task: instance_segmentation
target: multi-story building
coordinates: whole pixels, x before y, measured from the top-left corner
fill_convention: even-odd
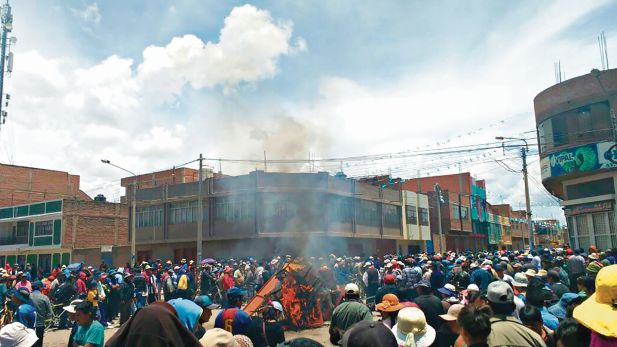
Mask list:
[[[262,257],[288,253],[292,254],[321,255],[329,253],[363,255],[393,253],[397,252],[397,241],[403,240],[402,210],[403,202],[401,191],[393,189],[380,187],[339,176],[330,176],[326,173],[277,173],[254,171],[247,175],[223,177],[218,175],[203,180],[203,218],[202,229],[204,257],[230,257],[249,256]],[[178,261],[182,258],[195,258],[198,227],[198,182],[164,184],[150,188],[137,190],[136,239],[138,260],[150,258],[170,259]],[[127,191],[131,188],[128,182]]]
[[[566,215],[571,246],[587,249],[592,244],[601,249],[617,247],[617,233],[615,219],[615,212],[617,176],[617,132],[615,128],[615,114],[617,106],[617,69],[603,71],[593,70],[588,74],[566,80],[543,91],[535,97],[534,104],[540,154],[540,160],[543,185],[554,195],[563,200],[563,206]]]
[[[0,172],[8,175],[1,184],[3,188],[0,192],[0,200],[2,204],[0,208],[0,264],[24,264],[29,263],[47,271],[53,266],[81,261],[91,264],[98,264],[103,258],[107,263],[124,264],[129,258],[127,223],[127,206],[125,205],[93,200],[79,189],[79,176],[69,174],[65,172],[7,165],[0,165]]]
[[[405,208],[402,210],[403,216],[403,240],[398,241],[398,254],[415,254],[433,247],[432,244],[430,229],[430,218],[428,196],[424,194],[407,191],[403,191],[403,204]]]
[[[548,220],[537,220],[533,221],[534,232],[536,245],[540,247],[556,247],[564,244],[568,239],[567,229],[558,220],[550,219]]]
[[[529,229],[528,225],[527,215],[525,210],[510,210],[510,220],[512,235],[512,248],[515,250],[521,250],[529,245]]]
[[[440,252],[451,250],[486,249],[486,235],[487,223],[485,186],[483,181],[477,181],[468,173],[416,178],[406,180],[399,185],[405,190],[424,193],[428,195],[429,200],[431,232],[435,251]],[[436,184],[440,185],[442,192],[440,202],[434,189]],[[441,213],[441,230],[444,235],[440,234],[438,219],[438,208]],[[443,235],[443,251],[439,244]],[[479,230],[473,229],[476,224]]]

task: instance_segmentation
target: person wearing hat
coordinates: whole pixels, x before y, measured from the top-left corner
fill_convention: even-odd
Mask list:
[[[61,316],[67,316],[69,321],[71,322],[72,326],[68,342],[68,346],[73,346],[73,342],[74,336],[78,326],[79,325],[75,323],[75,306],[83,301],[84,300],[78,299],[72,301],[69,305],[63,307],[63,310],[67,312]]]
[[[567,318],[568,307],[572,304],[578,304],[582,302],[582,298],[577,294],[568,292],[563,294],[558,302],[548,308],[549,313],[550,313],[556,317],[561,321]]]
[[[217,328],[221,328],[235,335],[237,334],[246,335],[251,325],[251,321],[249,316],[245,311],[241,310],[241,306],[246,293],[244,290],[236,287],[232,287],[227,292],[227,296],[228,308],[220,312],[216,318],[214,326]]]
[[[472,263],[470,277],[470,283],[476,284],[480,289],[482,291],[486,291],[489,284],[493,279],[492,274],[486,269],[482,267],[477,266],[477,263]]]
[[[38,340],[34,346],[43,346],[43,337],[45,329],[45,321],[49,319],[53,313],[51,303],[48,297],[41,293],[41,290],[44,286],[42,282],[38,280],[32,283],[33,292],[30,295],[30,299],[32,303],[36,310],[37,315],[37,319],[35,329]]]
[[[10,294],[11,300],[15,308],[15,311],[13,321],[23,323],[28,329],[35,329],[36,317],[36,308],[32,304],[30,300],[30,293],[27,288],[23,287],[19,289],[15,289],[11,290]]]
[[[514,301],[514,294],[510,285],[503,281],[495,281],[488,286],[486,297],[493,314],[491,318],[491,332],[488,338],[488,344],[491,346],[521,346],[546,347],[545,343],[537,333],[521,324],[513,315],[516,307]]]
[[[514,289],[516,296],[520,299],[525,303],[526,303],[526,293],[528,284],[528,280],[527,276],[523,273],[516,273],[513,280],[512,285]]]
[[[341,340],[337,343],[344,347],[397,347],[398,345],[396,338],[390,329],[382,323],[369,321],[361,321],[351,327],[346,331]]]
[[[432,345],[436,337],[436,332],[434,328],[428,324],[424,313],[421,309],[415,308],[404,308],[399,313],[396,325],[392,329],[393,332],[399,345],[403,345],[407,346],[413,343],[418,347],[428,347]]]
[[[416,284],[416,291],[418,296],[413,300],[420,308],[425,313],[426,319],[429,325],[438,330],[443,322],[439,316],[445,313],[444,306],[439,298],[432,294],[431,286],[429,282],[424,279]]]
[[[345,287],[345,301],[336,307],[332,315],[329,331],[330,339],[331,343],[336,345],[347,330],[354,324],[363,320],[372,320],[372,312],[366,305],[360,302],[359,287],[353,283],[348,283]]]
[[[386,294],[383,298],[382,302],[376,305],[376,310],[380,312],[381,316],[381,320],[388,328],[392,328],[396,323],[398,312],[406,305],[401,304],[398,297],[393,294]]]
[[[195,304],[202,308],[202,313],[199,319],[199,324],[203,324],[207,323],[210,319],[212,315],[212,310],[217,309],[219,306],[213,302],[212,298],[208,295],[200,295],[195,298],[194,301]]]
[[[580,323],[591,330],[591,342],[590,346],[602,346],[607,345],[614,346],[617,341],[617,312],[616,308],[617,302],[617,265],[611,265],[601,269],[598,273],[595,279],[596,292],[575,308],[573,312],[573,318]]]
[[[204,335],[199,341],[203,347],[236,347],[238,346],[231,333],[220,328],[215,328],[207,331]]]
[[[557,272],[553,270],[547,272],[547,281],[548,285],[552,291],[553,291],[557,298],[561,298],[564,294],[570,292],[569,288],[561,282],[560,276],[558,272]]]
[[[285,334],[285,330],[283,325],[280,321],[283,316],[284,312],[283,308],[280,302],[274,301],[270,304],[272,305],[267,306],[263,313],[263,328],[265,331],[265,335],[268,345],[272,346],[276,346],[280,343],[284,343],[286,340]]]
[[[436,339],[434,345],[435,347],[448,346],[453,346],[459,337],[460,331],[460,327],[457,322],[458,317],[460,312],[464,305],[460,304],[452,304],[449,308],[446,314],[440,315],[440,318],[445,322],[436,332]]]
[[[4,326],[0,330],[0,346],[23,347],[38,346],[38,339],[34,330],[26,327],[26,326],[18,322],[14,322]]]
[[[17,274],[17,282],[15,285],[14,289],[27,288],[30,293],[32,290],[31,282],[28,279],[24,274],[23,272],[19,271]]]

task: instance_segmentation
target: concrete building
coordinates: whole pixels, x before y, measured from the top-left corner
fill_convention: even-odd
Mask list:
[[[261,257],[287,253],[311,255],[322,255],[331,253],[361,255],[393,253],[397,252],[397,242],[403,239],[402,211],[403,201],[401,191],[372,185],[343,177],[330,176],[326,173],[277,173],[254,171],[247,175],[228,177],[214,176],[203,181],[203,257],[227,257],[250,256]],[[137,190],[137,260],[151,258],[170,259],[177,262],[182,258],[195,258],[196,250],[198,203],[197,198],[198,182],[166,184]]]
[[[468,173],[415,178],[406,180],[401,184],[401,189],[428,194],[430,213],[430,223],[434,250],[438,252],[445,251],[440,249],[440,239],[437,209],[441,206],[441,224],[445,250],[473,250],[486,248],[487,223],[485,186],[483,181],[477,181]],[[435,184],[439,184],[442,190],[443,203],[438,204],[438,199],[434,190]],[[474,223],[478,227],[478,231],[473,228]],[[475,185],[475,192],[471,191]]]
[[[127,217],[127,205],[95,201],[79,189],[79,176],[60,171],[5,165],[0,165],[0,173],[11,176],[1,181],[0,202],[0,264],[31,263],[46,271],[59,264],[67,265],[71,262],[83,261],[90,264],[98,264],[104,258],[108,263],[121,264],[129,259]]]
[[[567,80],[548,88],[537,95],[534,100],[535,113],[540,154],[543,185],[554,195],[562,199],[567,222],[571,246],[587,249],[591,244],[603,249],[617,247],[617,233],[615,220],[617,149],[616,143],[615,114],[617,106],[617,69],[601,71],[594,70],[590,73]]]
[[[405,207],[403,210],[403,240],[398,241],[398,245],[397,249],[399,254],[415,254],[424,251],[428,248],[432,247],[430,219],[428,196],[424,194],[407,191],[402,191],[403,203]],[[431,245],[427,248],[427,243]]]

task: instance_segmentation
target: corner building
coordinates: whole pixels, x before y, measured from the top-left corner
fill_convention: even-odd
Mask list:
[[[617,106],[617,69],[600,71],[594,70],[587,74],[564,81],[541,92],[534,98],[534,103],[543,186],[555,196],[563,200],[563,208],[566,215],[571,246],[587,249],[591,244],[603,249],[617,247],[617,236],[615,211],[617,175],[617,148],[615,122],[615,114]]]

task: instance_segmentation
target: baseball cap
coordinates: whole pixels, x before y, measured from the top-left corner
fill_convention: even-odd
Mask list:
[[[398,346],[396,338],[390,329],[383,324],[384,323],[369,321],[360,321],[348,329],[343,336],[340,344],[344,347],[377,347]]]
[[[218,308],[218,305],[213,302],[209,295],[199,295],[201,296],[197,296],[194,300],[195,304],[196,304],[202,308],[206,309],[210,309],[210,310]]]
[[[453,284],[448,283],[446,284],[445,284],[443,288],[439,288],[438,291],[444,295],[453,296],[456,294],[456,289]]]
[[[471,291],[480,292],[480,290],[478,286],[479,285],[477,285],[473,283],[467,286],[467,291]]]
[[[231,287],[227,292],[227,297],[229,298],[234,297],[238,297],[245,296],[247,292],[237,287]]]
[[[283,307],[280,302],[276,301],[273,301],[272,303],[272,307],[276,310],[283,313],[284,312]]]
[[[512,289],[509,284],[503,281],[496,281],[489,284],[487,291],[487,298],[490,302],[498,304],[509,303],[513,302],[514,294]]]
[[[396,279],[394,275],[392,274],[386,274],[384,277],[384,283],[391,284],[396,282]]]
[[[454,321],[458,319],[458,316],[461,310],[464,306],[465,305],[459,304],[453,304],[455,305],[451,305],[447,312],[447,314],[439,315],[441,318],[447,321]]]
[[[348,294],[359,294],[359,288],[356,284],[352,283],[348,283],[345,287],[345,293]]]
[[[414,288],[423,287],[430,288],[431,286],[429,281],[425,280],[422,280],[420,281],[414,285]]]

